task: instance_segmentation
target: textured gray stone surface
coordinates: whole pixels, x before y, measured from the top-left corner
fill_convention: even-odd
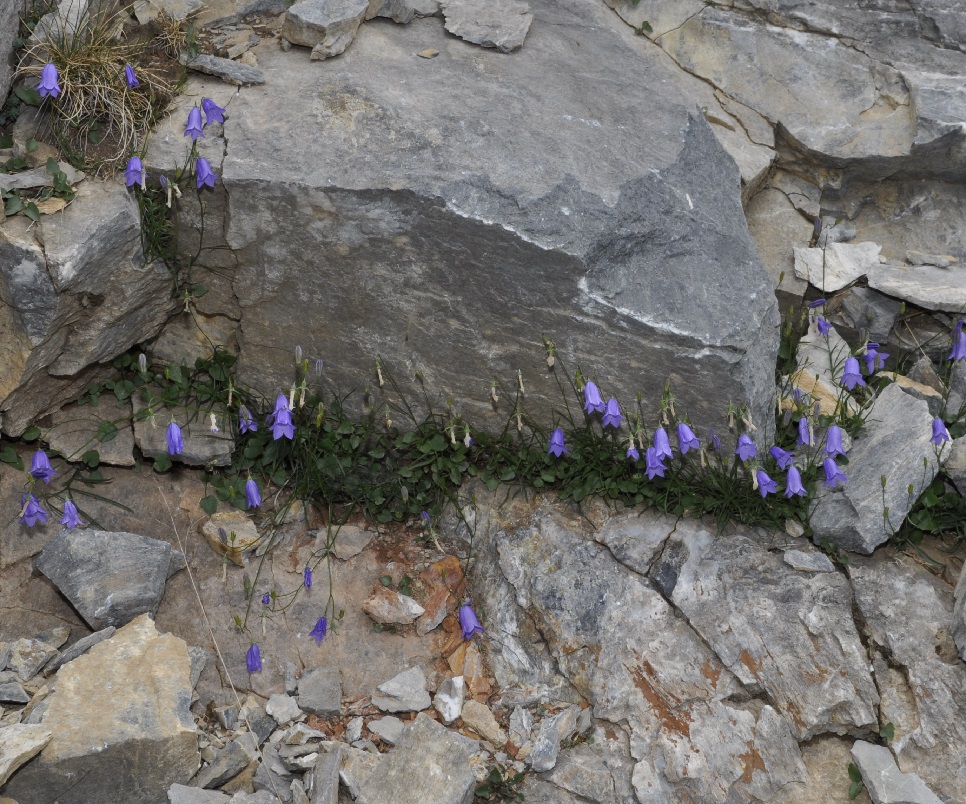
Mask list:
[[[133,430],[131,424],[131,408],[129,400],[120,403],[112,393],[103,393],[93,404],[79,405],[70,405],[52,414],[50,427],[43,429],[43,438],[53,450],[59,451],[66,460],[79,461],[88,450],[97,450],[101,463],[122,466],[131,466],[135,464]],[[111,425],[113,429],[100,430],[107,425]],[[101,432],[105,435],[103,441],[98,437]]]
[[[439,14],[439,0],[369,0],[369,9],[366,14],[366,20],[378,17],[391,19],[395,22],[403,24],[411,22],[415,17],[433,16]]]
[[[868,554],[886,541],[901,524],[921,492],[933,480],[938,468],[934,447],[930,442],[932,420],[926,403],[905,393],[893,383],[882,390],[870,409],[864,433],[854,440],[845,472],[848,480],[833,490],[823,484],[819,487],[810,520],[816,545],[826,540],[842,549]],[[884,475],[887,479],[884,492],[881,479]],[[888,522],[884,516],[884,508],[889,511]]]
[[[313,58],[322,59],[341,54],[352,42],[370,7],[369,0],[301,0],[288,8],[282,29],[283,37],[294,44],[313,48]]]
[[[41,751],[51,739],[51,730],[45,726],[38,724],[2,724],[0,728],[0,786],[2,786],[18,768]]]
[[[859,740],[853,746],[851,755],[860,771],[867,791],[874,804],[942,804],[942,800],[932,792],[920,778],[913,774],[902,774],[890,750],[886,747]]]
[[[384,717],[371,719],[368,724],[368,730],[390,745],[393,745],[397,743],[405,726],[404,722],[393,716],[386,716]]]
[[[190,69],[220,78],[227,83],[239,86],[249,86],[262,84],[266,81],[264,75],[260,69],[237,61],[207,54],[199,54],[189,58],[183,58],[183,63]]]
[[[440,7],[447,31],[469,42],[508,53],[522,47],[533,20],[529,5],[518,0],[440,0]]]
[[[320,753],[310,774],[306,774],[306,778],[311,777],[311,789],[312,793],[311,804],[339,804],[339,777],[342,761],[342,747],[336,747]]]
[[[167,795],[169,804],[227,804],[231,797],[216,790],[207,790],[197,787],[178,784],[173,784],[168,790]]]
[[[433,705],[444,723],[448,725],[460,716],[466,693],[464,676],[457,677],[445,679],[440,685],[433,699]]]
[[[142,613],[155,613],[161,600],[175,553],[168,543],[131,533],[117,533],[86,529],[82,530],[63,530],[45,548],[36,560],[35,567],[50,579],[72,604],[93,629],[124,625]]]
[[[1,0],[0,5],[0,98],[5,98],[10,89],[13,72],[13,42],[19,30],[21,14],[23,10],[23,6],[20,0]]]
[[[202,788],[217,788],[242,771],[258,754],[254,736],[248,732],[239,736],[223,748],[218,750],[210,763],[199,771],[191,781],[193,785]]]
[[[298,705],[303,711],[325,717],[339,715],[341,711],[342,695],[341,678],[339,668],[331,666],[309,668],[304,671],[298,683]]]
[[[230,426],[220,414],[215,417],[217,432],[212,432],[210,416],[201,411],[180,406],[156,411],[154,416],[148,415],[146,401],[137,393],[132,399],[134,414],[134,440],[143,455],[150,458],[156,458],[162,455],[170,456],[172,461],[194,466],[227,466],[230,462],[235,442]],[[170,455],[167,442],[167,427],[173,420],[181,428],[184,451],[177,455]]]
[[[116,630],[115,626],[109,626],[77,641],[68,649],[63,651],[50,662],[45,668],[45,673],[49,675],[55,672],[63,665],[84,654],[95,645],[113,636]]]
[[[400,673],[393,678],[379,685],[372,695],[372,703],[382,711],[399,712],[420,711],[429,707],[431,702],[426,686],[425,675],[420,667],[412,667]]]

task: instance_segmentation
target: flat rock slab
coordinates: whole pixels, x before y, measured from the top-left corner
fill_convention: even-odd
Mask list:
[[[466,41],[506,53],[519,49],[523,44],[533,20],[533,16],[528,5],[517,0],[440,0],[440,8],[444,17],[446,30]]]
[[[265,77],[260,69],[240,62],[207,54],[201,54],[191,57],[182,54],[182,63],[189,69],[217,77],[230,84],[241,86],[251,86],[265,83]]]
[[[421,668],[413,667],[404,671],[388,681],[378,686],[372,695],[372,703],[382,711],[395,712],[421,711],[429,707],[431,702],[426,686],[425,676]]]
[[[830,293],[840,290],[865,275],[869,275],[880,267],[879,258],[881,247],[874,242],[861,243],[830,243],[824,248],[794,248],[794,266],[796,276],[809,282],[824,292]]]
[[[147,413],[147,403],[136,395],[133,399],[134,429],[134,439],[139,449],[146,457],[155,459],[161,456],[168,456],[174,462],[194,466],[229,466],[235,443],[231,429],[222,415],[215,415],[215,426],[217,430],[213,431],[210,416],[199,411],[181,407],[167,409],[153,416]],[[181,429],[184,448],[180,454],[170,455],[167,442],[167,427],[172,422],[177,423]]]
[[[93,629],[125,625],[139,614],[157,612],[168,576],[183,564],[183,556],[165,542],[131,533],[84,530],[64,530],[49,543],[36,560],[35,567],[56,585]]]
[[[437,15],[440,11],[438,0],[370,0],[366,20],[378,17],[391,19],[397,23],[403,24],[411,22],[415,17],[424,17]]]
[[[368,0],[301,0],[290,7],[286,14],[281,35],[291,43],[313,48],[313,58],[321,59],[342,54],[353,40],[370,7]]]
[[[171,784],[188,782],[199,766],[196,728],[189,707],[191,699],[187,645],[175,636],[159,634],[150,618],[144,614],[82,656],[62,668],[55,679],[43,723],[53,736],[38,757],[14,776],[3,792],[22,804],[38,804],[51,801],[82,802],[103,800],[104,791],[110,790],[112,798],[132,804],[154,804],[164,801]]]
[[[17,769],[41,751],[49,742],[52,735],[50,730],[47,726],[39,724],[2,724],[0,728],[0,787],[2,787]]]
[[[129,401],[119,402],[112,393],[103,393],[94,403],[82,405],[70,405],[54,413],[49,428],[44,428],[43,439],[68,460],[78,461],[89,451],[97,451],[101,463],[120,466],[131,466],[135,464],[133,431],[131,423],[131,407]]]
[[[890,750],[886,747],[859,740],[853,746],[851,755],[862,776],[866,788],[874,804],[942,804],[942,800],[932,792],[918,776],[901,772]]]
[[[966,270],[960,267],[955,267],[946,269],[927,265],[918,266],[885,264],[868,273],[869,287],[891,296],[919,306],[925,309],[950,313],[961,313],[966,307]]]
[[[342,696],[341,675],[338,667],[330,666],[309,668],[304,671],[298,683],[298,703],[300,710],[324,717],[338,716],[341,712]]]
[[[826,540],[844,550],[868,554],[887,541],[899,527],[925,487],[931,483],[938,469],[934,446],[930,441],[932,420],[926,403],[907,394],[896,384],[884,387],[874,402],[866,419],[866,429],[853,443],[845,473],[848,481],[834,489],[821,485],[816,494],[816,502],[810,518],[814,543],[819,544]],[[884,491],[881,482],[883,475],[888,479]],[[888,523],[883,514],[885,507],[889,513]]]

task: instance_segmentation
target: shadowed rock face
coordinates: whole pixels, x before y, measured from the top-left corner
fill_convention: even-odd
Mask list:
[[[267,84],[243,91],[233,100],[225,126],[225,242],[238,260],[221,297],[238,303],[227,315],[239,318],[240,380],[268,395],[292,381],[290,358],[294,345],[326,360],[326,380],[343,392],[370,383],[377,356],[410,393],[414,372],[422,372],[427,390],[457,394],[470,420],[499,428],[509,411],[492,412],[487,398],[492,377],[509,383],[523,370],[528,412],[546,420],[550,402],[560,406],[559,392],[545,365],[541,337],[554,338],[568,373],[577,363],[627,406],[640,390],[646,407],[656,407],[668,377],[681,406],[701,425],[720,420],[729,399],[750,402],[758,422],[766,421],[778,333],[778,307],[752,245],[740,206],[738,172],[704,120],[674,88],[661,61],[636,45],[631,32],[602,5],[575,1],[534,4],[534,20],[524,48],[510,55],[481,49],[448,36],[439,19],[415,19],[409,26],[364,25],[350,50],[321,70],[297,50],[259,54]],[[414,57],[426,46],[441,51],[433,61]],[[151,160],[166,159],[162,141]]]

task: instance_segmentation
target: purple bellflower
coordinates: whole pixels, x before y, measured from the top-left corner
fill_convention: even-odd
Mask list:
[[[306,589],[311,589],[312,585],[312,572],[311,568],[307,567],[304,570],[304,585]]]
[[[757,456],[757,448],[752,439],[746,434],[741,434],[738,438],[737,447],[735,452],[742,461],[746,461]]]
[[[126,187],[139,186],[143,184],[145,180],[145,173],[142,162],[138,157],[132,156],[128,162],[125,171],[125,179]]]
[[[257,483],[253,478],[249,478],[246,482],[245,487],[246,501],[248,509],[260,507],[262,501],[259,489]]]
[[[256,432],[258,429],[258,425],[248,408],[246,406],[242,405],[239,410],[239,433],[244,434],[248,432]]]
[[[627,459],[635,461],[639,461],[640,455],[638,449],[633,444],[626,450],[626,455]]]
[[[700,449],[700,443],[690,426],[685,423],[679,423],[677,426],[677,434],[680,451],[682,455],[686,454],[690,449]]]
[[[830,457],[826,457],[823,462],[823,466],[825,473],[825,484],[830,488],[834,488],[839,483],[845,483],[847,479],[846,475],[842,473],[834,459]]]
[[[291,412],[289,408],[287,397],[283,394],[279,394],[276,400],[274,410],[270,417],[270,422],[269,426],[273,433],[273,439],[278,440],[283,437],[293,440],[294,436],[295,428],[292,422]]]
[[[48,63],[42,68],[41,79],[37,87],[38,94],[42,97],[49,95],[56,98],[61,94],[61,90],[58,80],[59,76],[56,66],[52,63]]]
[[[139,86],[139,82],[136,76],[133,68],[130,64],[126,64],[124,72],[128,88],[135,88]]]
[[[800,471],[793,465],[789,465],[787,473],[785,496],[790,499],[793,496],[806,496],[806,490],[803,486]]]
[[[29,527],[33,527],[38,521],[45,525],[47,521],[47,516],[36,497],[32,494],[26,494],[22,496],[22,506],[21,515],[19,521]]]
[[[713,427],[710,427],[708,434],[708,439],[712,447],[716,452],[720,452],[722,448],[722,444],[720,438],[715,431]]]
[[[813,301],[808,304],[809,308],[814,309],[823,306],[828,302],[824,297]]]
[[[770,448],[769,453],[775,460],[780,470],[785,470],[791,466],[794,459],[794,453],[783,449],[776,445]]]
[[[818,316],[816,320],[818,330],[821,335],[828,335],[830,331],[831,327],[830,323],[827,320],[820,316]]]
[[[320,644],[327,634],[327,618],[323,616],[324,617],[319,618],[313,629],[308,636],[315,638],[317,644]]]
[[[662,458],[664,457],[671,458],[673,457],[667,433],[664,428],[660,427],[656,429],[654,436],[654,449],[657,456]]]
[[[80,518],[75,504],[72,501],[68,500],[64,502],[63,515],[59,523],[63,525],[68,529],[73,529],[83,524]]]
[[[830,457],[834,458],[838,455],[846,456],[846,454],[843,448],[842,435],[842,431],[838,425],[832,424],[828,429],[826,437],[826,452]]]
[[[619,429],[623,420],[621,413],[619,404],[616,398],[609,398],[606,404],[605,412],[602,419],[602,427],[610,426],[616,429]]]
[[[798,428],[799,435],[796,443],[799,445],[810,446],[814,445],[815,442],[813,433],[808,418],[803,415],[799,421]]]
[[[197,187],[200,190],[204,185],[210,188],[214,188],[216,182],[216,178],[208,161],[203,157],[198,157],[196,161]]]
[[[943,420],[939,418],[935,418],[932,423],[932,436],[930,441],[937,446],[941,446],[945,442],[949,442],[951,439],[950,435]]]
[[[569,453],[569,449],[565,445],[564,438],[564,434],[561,428],[558,427],[552,431],[549,445],[548,454],[552,454],[559,458],[562,454]]]
[[[584,395],[585,401],[584,410],[588,415],[597,412],[603,413],[606,409],[598,387],[593,381],[588,381],[584,388]]]
[[[35,479],[43,480],[45,484],[49,484],[51,480],[57,473],[52,467],[48,457],[43,450],[39,449],[34,453],[31,465],[30,473]]]
[[[265,593],[262,598],[261,601],[263,605],[267,605],[271,602],[271,597],[270,593]]]
[[[251,673],[262,671],[262,662],[260,649],[257,643],[253,643],[248,650],[246,654],[246,663],[248,672]]]
[[[656,448],[652,446],[647,448],[645,456],[645,463],[647,476],[649,480],[653,480],[655,476],[665,478],[664,456],[658,453]]]
[[[484,630],[468,600],[459,608],[458,617],[464,640],[471,640],[477,633],[482,634]]]
[[[771,478],[764,470],[757,470],[756,477],[759,491],[763,499],[769,494],[777,492],[777,482]]]
[[[190,110],[184,134],[184,136],[190,136],[193,141],[200,137],[204,137],[203,127],[201,114],[201,110],[195,106]]]
[[[891,355],[879,351],[879,344],[874,342],[870,342],[866,344],[866,350],[863,357],[866,363],[866,371],[871,374],[878,368],[884,368],[885,360]]]
[[[850,391],[854,389],[856,385],[866,386],[866,382],[862,377],[860,367],[857,358],[851,356],[846,359],[843,372],[841,379],[841,384]]]
[[[224,123],[223,115],[226,110],[219,106],[212,100],[208,98],[203,98],[201,104],[203,110],[206,118],[206,125],[210,125],[214,123]]]
[[[962,330],[963,324],[963,320],[958,320],[952,336],[952,348],[948,360],[966,360],[966,335],[965,337]]]
[[[172,421],[168,426],[166,433],[167,448],[170,455],[180,455],[184,450],[184,446],[182,432],[180,427],[176,422]]]

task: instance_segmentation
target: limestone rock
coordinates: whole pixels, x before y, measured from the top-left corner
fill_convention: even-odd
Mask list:
[[[406,24],[416,17],[425,17],[439,15],[439,0],[369,0],[369,8],[366,14],[366,20],[378,17],[392,19],[395,23]]]
[[[471,804],[476,778],[470,763],[470,742],[423,715],[419,715],[405,730],[394,748],[382,758],[363,783],[356,800],[363,804],[380,804],[391,801],[395,804],[424,804],[429,801],[438,804]]]
[[[196,729],[189,708],[191,697],[187,648],[182,639],[159,634],[146,613],[119,630],[110,638],[59,670],[44,718],[44,728],[53,733],[50,741],[35,760],[18,771],[4,791],[17,801],[28,804],[58,800],[63,802],[99,800],[107,789],[118,801],[147,804],[164,801],[171,784],[187,782],[199,766]]]
[[[463,704],[461,716],[465,725],[498,748],[502,747],[507,742],[507,736],[500,727],[489,708],[483,704],[470,699]]]
[[[851,330],[859,341],[869,340],[883,343],[887,342],[899,316],[901,305],[901,301],[889,297],[868,288],[855,286],[829,300],[827,308],[827,317],[837,329],[844,331]]]
[[[169,804],[228,804],[230,796],[214,790],[205,790],[198,787],[176,784],[172,784],[167,793],[167,800]]]
[[[306,669],[299,680],[298,685],[298,703],[300,710],[324,717],[338,716],[341,712],[342,693],[341,678],[339,668],[334,666],[325,666]]]
[[[6,703],[23,704],[28,703],[31,699],[19,682],[12,682],[0,683],[0,703]]]
[[[523,45],[533,19],[529,5],[517,0],[440,0],[440,6],[447,31],[469,42],[490,48],[496,48],[505,54],[518,49]]]
[[[955,313],[962,311],[966,305],[966,271],[950,271],[931,266],[915,266],[887,264],[877,266],[869,275],[869,287],[893,297],[901,299],[929,310],[934,310]]]
[[[824,554],[816,551],[806,552],[798,550],[786,550],[783,554],[783,561],[789,566],[797,570],[807,572],[835,572],[835,566],[831,560]]]
[[[217,430],[213,432],[210,417],[180,406],[164,410],[153,416],[147,416],[147,403],[140,395],[133,396],[134,427],[134,440],[145,457],[156,459],[160,456],[169,456],[172,461],[192,466],[229,466],[234,448],[234,440],[231,430],[223,416],[216,414],[215,423]],[[167,427],[173,420],[181,428],[184,447],[183,452],[177,455],[169,455],[167,440]]]
[[[22,7],[17,0],[4,0],[0,5],[0,97],[6,97],[10,89],[13,72],[12,66],[13,44],[19,30]]]
[[[312,790],[312,797],[311,804],[339,804],[338,792],[342,759],[342,747],[336,746],[330,750],[320,753],[311,772]],[[305,776],[308,780],[309,773]]]
[[[273,694],[270,698],[265,708],[268,715],[275,719],[280,724],[285,724],[293,721],[303,716],[303,712],[298,705],[296,699],[290,696],[281,694]]]
[[[257,757],[258,753],[254,735],[246,733],[239,736],[223,748],[219,749],[208,765],[200,770],[192,780],[192,784],[201,788],[215,788],[219,787],[239,773]]]
[[[0,186],[4,191],[41,188],[54,186],[53,174],[44,167],[38,167],[31,170],[25,170],[14,173],[4,174],[0,178]],[[66,163],[57,163],[60,170],[66,174],[68,182],[73,185],[84,179],[86,175]]]
[[[846,473],[849,480],[833,490],[821,485],[816,493],[816,503],[810,518],[816,545],[827,540],[842,549],[869,554],[897,530],[919,495],[932,481],[938,469],[933,446],[930,442],[932,418],[925,403],[906,394],[894,383],[884,388],[874,402],[868,415],[866,431],[854,440]],[[881,480],[883,474],[888,479],[883,495]],[[882,513],[885,507],[889,512],[888,525]],[[911,484],[913,493],[907,490]]]
[[[50,729],[46,726],[38,724],[34,725],[28,724],[0,724],[0,787],[2,787],[17,769],[41,751],[49,742],[52,735]]]
[[[376,535],[375,531],[350,525],[343,525],[334,535],[334,543],[331,550],[337,558],[344,561],[356,556],[365,549]],[[317,540],[324,544],[327,535],[323,531],[318,534]]]
[[[146,25],[157,19],[161,12],[175,20],[185,20],[203,8],[202,0],[136,0],[133,6],[133,11],[140,25]]]
[[[363,604],[363,610],[374,622],[389,624],[411,624],[426,611],[413,598],[386,587],[379,587]]]
[[[393,716],[391,716],[369,720],[368,727],[370,731],[388,744],[393,745],[397,743],[401,735],[405,725],[402,721]]]
[[[190,57],[183,53],[181,58],[182,62],[189,69],[215,76],[230,84],[238,86],[251,86],[265,84],[265,78],[263,72],[258,68],[241,62],[201,53]]]
[[[168,543],[135,534],[84,529],[80,530],[63,530],[48,544],[35,561],[35,567],[52,581],[93,629],[124,625],[143,613],[154,614],[159,606],[168,576],[180,566],[176,553]]]
[[[256,548],[262,539],[254,523],[248,516],[239,511],[217,512],[201,525],[201,530],[209,544],[216,552],[227,557],[238,566],[244,566],[244,553]]]
[[[50,428],[44,428],[43,437],[49,444],[51,449],[58,451],[68,460],[79,461],[90,449],[97,451],[101,463],[120,466],[131,466],[135,465],[133,430],[131,424],[131,407],[128,401],[120,403],[113,394],[104,393],[91,405],[70,405],[52,414]]]
[[[463,676],[457,676],[445,680],[441,683],[433,699],[433,705],[444,723],[448,725],[460,716],[465,698],[465,684]]]
[[[915,381],[908,377],[892,372],[880,372],[875,376],[884,376],[892,380],[902,390],[914,398],[926,402],[930,417],[940,417],[945,403],[944,395],[933,388]]]
[[[874,804],[941,804],[941,799],[933,793],[919,777],[914,774],[905,774],[900,771],[892,754],[888,748],[859,740],[853,746],[851,754],[862,775],[862,779]]]
[[[369,0],[301,0],[288,9],[282,29],[282,36],[291,43],[313,48],[313,58],[322,59],[342,54],[353,40],[370,7]]]
[[[22,681],[26,681],[41,671],[48,661],[58,653],[56,648],[38,639],[22,638],[13,642],[10,646],[6,666],[13,670]]]
[[[840,290],[864,275],[868,275],[879,268],[880,245],[870,242],[861,243],[831,243],[824,248],[795,248],[795,274],[800,278],[806,280],[823,292],[829,293]]]
[[[382,711],[397,712],[421,711],[429,707],[431,702],[429,694],[426,688],[426,680],[422,669],[418,667],[413,667],[404,671],[393,678],[377,687],[372,696],[372,703]]]
[[[806,246],[813,229],[793,205],[785,193],[774,187],[766,186],[748,202],[746,209],[750,234],[754,239],[759,256],[778,294],[787,298],[789,303],[799,306],[807,288],[807,282],[796,275],[794,246]]]
[[[370,753],[344,744],[342,748],[342,766],[339,774],[340,780],[354,800],[359,800],[363,786],[367,783],[371,775],[376,771],[383,761],[383,755]]]

